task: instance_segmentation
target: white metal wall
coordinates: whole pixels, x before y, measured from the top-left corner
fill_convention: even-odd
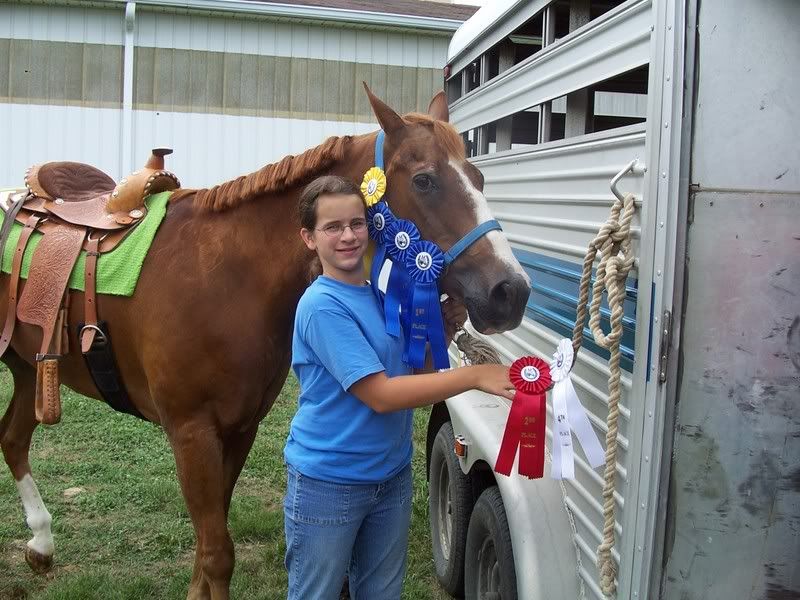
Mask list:
[[[446,58],[448,36],[321,26],[309,23],[276,22],[227,16],[157,13],[139,4],[132,43],[141,50],[156,48],[166,52],[223,53],[224,57],[272,57],[290,70],[295,62],[302,67],[299,77],[292,71],[291,90],[276,90],[288,96],[291,104],[282,110],[256,111],[230,107],[230,98],[224,98],[216,108],[137,103],[145,75],[138,62],[131,113],[130,148],[121,148],[127,132],[123,117],[123,76],[109,55],[125,52],[125,11],[81,6],[47,6],[0,3],[0,130],[4,141],[0,148],[0,185],[19,186],[28,165],[51,160],[77,160],[96,165],[118,179],[147,159],[151,147],[170,146],[176,151],[166,162],[187,187],[212,185],[251,171],[290,154],[297,154],[333,135],[357,134],[376,129],[359,81],[366,80],[380,96],[400,111],[425,109],[434,89],[441,86],[441,70]],[[113,99],[72,98],[62,89],[52,90],[59,69],[49,64],[50,71],[42,74],[41,61],[53,63],[64,46],[84,61],[83,72],[110,88]],[[326,95],[310,63],[319,70],[344,69],[348,74],[349,108],[328,102],[344,95],[336,88]],[[154,85],[186,75],[177,71],[174,78],[156,72]],[[18,55],[32,62],[30,71],[12,63]],[[297,110],[297,94],[304,94],[302,110]],[[241,82],[242,93],[254,85],[252,81]],[[32,51],[24,47],[28,39],[36,46]],[[3,57],[3,48],[11,48],[9,57]],[[96,72],[100,62],[104,73]]]

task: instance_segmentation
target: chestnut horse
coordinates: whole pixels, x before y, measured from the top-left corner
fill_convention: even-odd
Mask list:
[[[227,599],[234,565],[234,547],[226,524],[232,493],[261,421],[280,392],[290,368],[291,336],[295,306],[309,282],[314,254],[301,242],[297,200],[304,185],[321,174],[337,174],[358,182],[373,164],[376,133],[327,139],[322,145],[210,189],[176,191],[147,257],[133,297],[97,296],[98,313],[109,323],[118,365],[132,402],[145,418],[162,426],[173,449],[182,491],[194,526],[197,546],[188,598]],[[384,157],[392,212],[416,223],[423,236],[446,250],[478,224],[491,218],[482,190],[484,178],[465,158],[462,138],[448,123],[447,103],[441,91],[431,102],[428,114],[399,115],[366,89],[372,108],[385,134]],[[47,569],[54,553],[50,516],[32,478],[28,455],[32,433],[37,424],[34,412],[35,369],[31,363],[40,343],[40,332],[19,321],[10,347],[3,359],[13,374],[15,392],[0,425],[0,445],[17,484],[32,536],[25,555],[32,568]],[[507,331],[520,323],[530,290],[529,281],[501,232],[492,231],[475,243],[451,265],[441,283],[442,291],[466,304],[472,324],[481,332]],[[61,359],[61,381],[83,395],[100,398],[80,355],[74,351]],[[83,293],[70,291],[71,348],[80,348],[75,325],[83,320]],[[0,314],[6,314],[8,275],[0,277]]]

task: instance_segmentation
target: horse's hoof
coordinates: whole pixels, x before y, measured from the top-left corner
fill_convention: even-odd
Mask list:
[[[25,549],[25,560],[33,571],[38,574],[45,574],[52,568],[53,560],[53,555],[47,556],[42,554],[31,548],[26,546]]]

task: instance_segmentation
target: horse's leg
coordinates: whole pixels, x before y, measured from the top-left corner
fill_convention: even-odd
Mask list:
[[[29,448],[33,432],[37,424],[35,416],[34,400],[36,379],[36,370],[23,361],[10,348],[4,358],[12,373],[14,381],[14,390],[10,405],[0,423],[0,444],[7,464],[15,480],[25,513],[27,524],[35,536],[27,544],[25,555],[26,560],[33,570],[39,573],[45,573],[52,565],[54,545],[51,527],[52,518],[42,500],[35,482],[32,477],[29,461]]]
[[[234,566],[234,547],[227,528],[226,507],[226,492],[224,480],[223,442],[217,427],[209,420],[197,418],[182,423],[168,432],[175,456],[178,475],[186,504],[194,526],[197,541],[194,570],[188,594],[190,600],[210,598],[214,600],[229,600],[229,586]]]
[[[225,508],[226,524],[229,512],[233,490],[252,446],[258,429],[257,423],[252,429],[242,433],[234,434],[228,437],[223,446],[223,466],[225,486]],[[208,598],[210,594],[209,587],[204,578],[199,551],[195,556],[193,575],[190,587],[190,597],[195,598]]]
[[[254,442],[258,428],[257,423],[248,430],[244,432],[231,435],[227,438],[224,447],[224,460],[225,490],[226,496],[225,509],[226,517],[228,516],[233,492],[234,488]]]

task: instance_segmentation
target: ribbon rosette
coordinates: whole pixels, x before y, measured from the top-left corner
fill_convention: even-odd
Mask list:
[[[415,225],[410,221],[402,219],[396,219],[384,229],[383,241],[387,252],[392,261],[392,265],[387,285],[384,302],[384,311],[386,323],[386,332],[393,337],[399,337],[401,329],[401,305],[406,304],[408,296],[409,277],[405,268],[405,259],[410,247],[421,238]]]
[[[519,461],[518,470],[519,474],[531,478],[541,478],[544,470],[545,433],[546,411],[546,392],[552,383],[549,366],[540,358],[527,356],[517,360],[510,366],[510,379],[516,390],[495,466],[495,472],[510,476],[516,454],[519,446]]]
[[[376,250],[370,270],[370,276],[371,286],[377,298],[383,303],[383,299],[379,287],[379,278],[385,262],[386,256],[386,247],[384,237],[384,233],[389,226],[396,221],[396,218],[385,201],[381,201],[370,207],[367,211],[367,222],[369,235],[376,243]]]
[[[387,186],[385,172],[379,167],[376,166],[369,169],[365,174],[360,188],[367,207],[371,207],[375,204],[380,201],[384,194]]]
[[[396,218],[386,203],[387,202],[378,202],[370,207],[367,211],[367,222],[369,234],[372,239],[379,244],[384,244],[384,233],[389,226],[396,221]]]
[[[416,226],[410,221],[403,219],[395,219],[384,231],[384,242],[387,247],[387,251],[390,257],[397,263],[404,266],[406,255],[411,245],[420,240],[420,234]]]
[[[554,479],[574,479],[574,452],[572,444],[571,430],[576,435],[592,468],[596,468],[604,463],[604,454],[601,445],[572,384],[570,374],[574,359],[574,353],[571,339],[562,339],[559,343],[550,366],[552,378],[555,384],[553,388],[553,411],[554,421],[552,451],[553,456],[551,474]]]
[[[439,298],[438,279],[444,268],[444,255],[437,245],[428,241],[423,240],[413,243],[405,254],[405,266],[412,283],[408,333],[406,340],[408,363],[415,368],[424,368],[426,343],[430,342],[430,346],[435,370],[446,369],[450,366]]]

